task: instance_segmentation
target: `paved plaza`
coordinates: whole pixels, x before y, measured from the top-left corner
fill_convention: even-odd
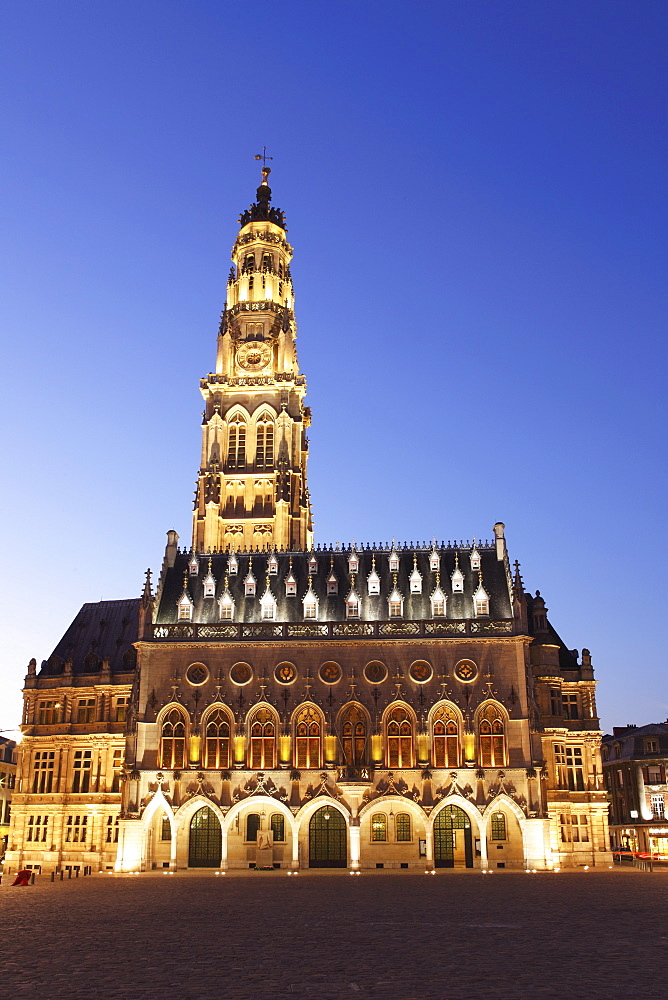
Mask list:
[[[1,1000],[88,998],[103,1000],[220,1000],[264,1000],[269,998],[435,1000],[570,998],[665,998],[668,873],[618,870],[574,873],[440,872],[435,876],[392,873],[304,873],[292,878],[284,872],[248,872],[216,877],[213,873],[90,877],[51,884],[45,877],[33,887],[14,888],[6,876],[0,892],[4,946],[0,987]]]

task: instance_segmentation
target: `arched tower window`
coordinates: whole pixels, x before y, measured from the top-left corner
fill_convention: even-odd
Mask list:
[[[458,768],[460,763],[459,733],[458,717],[453,709],[445,705],[438,708],[434,714],[432,724],[433,758],[433,766],[437,768]]]
[[[504,718],[499,708],[493,704],[489,704],[484,708],[479,717],[478,727],[480,763],[482,767],[505,767],[505,731]]]
[[[240,415],[236,415],[230,422],[228,432],[228,451],[227,464],[230,469],[246,469],[246,423]]]
[[[272,420],[268,416],[264,416],[257,422],[256,443],[256,469],[271,469],[274,465],[274,425]]]
[[[275,765],[275,742],[276,732],[274,716],[267,708],[260,707],[253,715],[250,725],[250,767],[257,770],[273,769]]]
[[[312,769],[321,767],[321,756],[320,752],[321,740],[321,722],[319,714],[312,706],[305,706],[299,712],[295,721],[295,766],[299,769]]]
[[[386,724],[388,767],[393,768],[409,768],[413,766],[413,723],[407,709],[402,706],[397,706],[388,715]]]
[[[366,716],[360,706],[353,704],[344,709],[341,718],[341,736],[344,760],[347,765],[357,765],[365,763],[366,758],[367,725]]]
[[[230,765],[230,728],[228,719],[224,712],[218,709],[208,719],[205,731],[205,768],[214,770],[227,769]]]
[[[184,768],[185,756],[185,724],[183,716],[179,710],[175,708],[168,713],[162,724],[160,756],[160,767],[164,769],[177,770]]]

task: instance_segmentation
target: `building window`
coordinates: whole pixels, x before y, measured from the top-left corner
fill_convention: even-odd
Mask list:
[[[380,579],[374,568],[367,578],[368,594],[371,596],[380,594]]]
[[[554,751],[556,779],[557,787],[565,789],[568,783],[566,764],[565,744],[553,744]]]
[[[92,751],[88,750],[74,751],[72,789],[72,793],[87,793],[90,789],[90,781],[92,765]]]
[[[396,816],[396,842],[411,842],[411,822],[409,814],[401,813]]]
[[[192,605],[189,599],[186,597],[180,601],[178,607],[178,621],[190,621],[192,618]]]
[[[205,736],[205,768],[213,770],[227,769],[230,765],[230,728],[228,719],[221,710],[216,710],[209,718],[206,725]]]
[[[246,842],[257,842],[257,834],[260,828],[260,814],[252,813],[247,816],[246,823]]]
[[[572,791],[584,791],[585,787],[584,782],[584,775],[583,752],[582,747],[566,747],[566,760],[568,779],[568,788]]]
[[[647,783],[653,785],[659,784],[663,783],[663,779],[662,768],[659,766],[649,766],[647,769]]]
[[[178,770],[184,768],[185,758],[185,726],[183,717],[178,709],[173,709],[167,715],[162,725],[160,764],[163,769]]]
[[[320,717],[312,707],[307,706],[298,713],[295,724],[295,741],[296,745],[295,766],[299,769],[311,769],[320,767],[320,744],[321,728]]]
[[[552,716],[562,716],[563,712],[560,688],[550,688],[550,710]]]
[[[275,616],[275,604],[272,599],[272,601],[263,602],[261,606],[262,610],[262,619],[267,620],[274,620]]]
[[[393,550],[389,557],[389,569],[390,573],[399,573],[399,557],[397,553]]]
[[[291,570],[289,574],[285,581],[285,590],[286,596],[296,596],[297,592],[297,582]]]
[[[106,829],[106,843],[118,843],[119,831],[119,817],[114,817],[110,816],[107,818]]]
[[[273,769],[275,758],[275,724],[273,714],[266,708],[260,708],[255,712],[250,725],[250,767],[256,770],[262,770]]]
[[[619,788],[624,788],[624,775],[622,769],[616,771],[617,784]]]
[[[220,620],[232,620],[233,616],[233,601],[229,595],[224,595],[219,604],[220,614]]]
[[[354,574],[358,573],[359,569],[359,559],[356,552],[352,552],[348,559],[349,571],[350,574]]]
[[[38,794],[48,794],[52,792],[55,757],[55,751],[36,751],[34,758],[34,764],[32,788],[32,792]]]
[[[562,710],[564,718],[571,720],[579,719],[578,695],[576,694],[562,694]]]
[[[344,760],[347,765],[358,765],[364,763],[366,759],[366,716],[361,708],[356,705],[351,705],[344,710],[342,715],[341,726],[342,743]]]
[[[589,832],[588,819],[587,815],[570,814],[561,814],[560,818],[561,832],[561,839],[562,843],[585,843],[589,842]]]
[[[334,595],[338,594],[338,582],[336,576],[332,570],[327,578],[327,595]]]
[[[394,601],[390,600],[389,603],[389,618],[400,618],[402,615],[402,603],[399,599]]]
[[[489,613],[489,599],[485,596],[477,596],[474,601],[475,613],[476,617],[483,616],[487,616]]]
[[[273,422],[263,418],[257,425],[256,450],[256,467],[258,470],[265,469],[271,469],[274,465],[274,427]]]
[[[646,739],[644,742],[644,753],[658,753],[659,747],[658,740],[654,739]]]
[[[161,826],[161,841],[166,842],[171,842],[171,826],[169,818],[165,814],[162,819]]]
[[[387,839],[387,819],[385,814],[377,813],[372,816],[371,821],[372,835],[371,839],[375,842],[385,842]]]
[[[506,819],[505,814],[501,812],[492,813],[491,824],[491,837],[492,841],[507,841]]]
[[[490,704],[485,707],[479,718],[479,741],[480,763],[482,767],[500,767],[505,766],[505,753],[504,724],[502,712],[494,705]]]
[[[49,725],[54,724],[57,720],[57,711],[55,707],[55,702],[50,700],[51,701],[42,701],[38,703],[38,725]]]
[[[111,791],[115,793],[120,792],[120,779],[123,761],[124,748],[117,748],[113,750],[112,767],[112,782]]]
[[[407,710],[401,706],[397,706],[388,715],[386,731],[387,737],[388,767],[393,768],[411,768],[413,756],[413,727],[411,718]]]
[[[359,601],[355,596],[349,597],[346,603],[346,613],[348,619],[358,619],[360,614],[359,605]]]
[[[446,602],[444,597],[442,598],[432,598],[432,617],[444,617],[446,613]]]
[[[315,619],[317,616],[317,605],[314,600],[308,602],[304,602],[304,617],[307,619]]]
[[[129,697],[119,697],[116,699],[115,712],[115,722],[126,722],[127,707],[129,702]]]
[[[453,709],[442,705],[434,714],[432,728],[433,755],[434,767],[439,768],[455,768],[459,766],[459,732],[458,719]]]
[[[228,468],[241,470],[246,468],[246,425],[244,421],[240,416],[236,416],[230,421],[228,435],[228,453],[227,462]]]
[[[651,797],[651,806],[653,818],[663,820],[665,816],[665,803],[663,794],[653,794]]]
[[[87,836],[87,823],[88,819],[87,815],[76,815],[67,817],[65,841],[69,843],[82,843],[86,842]]]
[[[283,815],[274,813],[271,817],[270,823],[273,836],[273,841],[276,843],[285,841],[285,819]]]
[[[256,592],[256,581],[250,569],[244,580],[244,591],[246,597],[255,596]]]
[[[38,815],[28,817],[28,826],[26,840],[32,842],[45,842],[47,838],[49,816],[45,816]]]

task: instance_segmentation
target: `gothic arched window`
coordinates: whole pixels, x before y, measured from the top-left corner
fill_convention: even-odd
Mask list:
[[[236,415],[230,422],[228,432],[228,451],[227,464],[229,469],[245,469],[246,465],[246,423],[240,415]]]
[[[411,819],[409,814],[405,813],[401,813],[396,816],[396,842],[411,842]]]
[[[392,768],[409,768],[413,766],[413,723],[407,709],[401,706],[397,706],[388,714],[386,727],[388,766]]]
[[[357,765],[365,763],[366,757],[367,723],[365,714],[360,706],[353,704],[344,709],[341,718],[341,736],[345,765]]]
[[[505,767],[505,733],[504,718],[499,708],[493,704],[488,704],[480,714],[478,724],[480,766],[485,767]]]
[[[321,756],[320,752],[321,738],[321,723],[320,716],[312,706],[306,706],[299,711],[295,721],[295,766],[299,769],[312,769],[321,767]]]
[[[267,708],[259,708],[253,716],[250,725],[250,767],[257,770],[273,769],[275,765],[275,740],[276,732],[274,716]]]
[[[230,728],[228,719],[223,711],[218,708],[207,720],[205,732],[205,768],[218,770],[227,769],[230,765]]]
[[[507,837],[506,818],[504,812],[496,812],[492,814],[491,821],[491,839],[494,841],[505,841]]]
[[[387,818],[385,814],[381,813],[372,814],[371,821],[371,840],[377,842],[383,842],[387,840]]]
[[[454,768],[459,767],[459,728],[457,715],[453,709],[445,705],[438,708],[434,714],[432,724],[433,758],[433,766],[439,768]]]
[[[268,416],[264,416],[257,422],[256,443],[256,469],[271,469],[274,465],[274,425],[272,420]]]
[[[175,708],[170,711],[162,722],[161,739],[160,766],[164,769],[178,770],[184,767],[185,757],[185,724],[183,716],[179,710]]]

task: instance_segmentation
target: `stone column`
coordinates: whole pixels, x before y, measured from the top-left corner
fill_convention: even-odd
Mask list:
[[[360,868],[361,833],[361,829],[359,823],[359,819],[355,818],[350,821],[349,830],[350,858],[350,867],[355,870]]]

